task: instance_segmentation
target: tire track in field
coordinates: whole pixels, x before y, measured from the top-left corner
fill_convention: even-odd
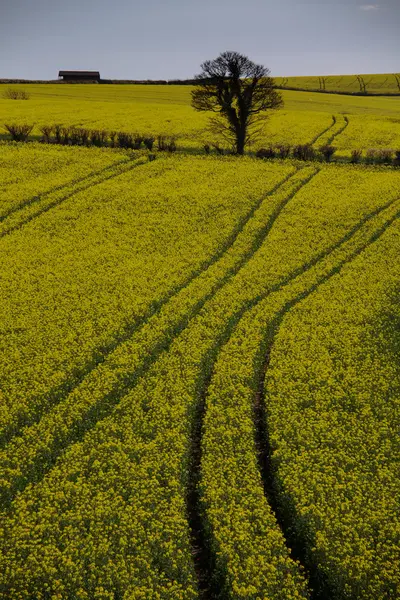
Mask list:
[[[221,348],[228,342],[240,320],[250,311],[271,294],[279,291],[315,266],[348,241],[369,221],[400,200],[396,198],[367,215],[335,244],[310,261],[305,268],[296,270],[284,280],[240,309],[234,317],[230,318],[228,326],[203,361],[196,394],[199,399],[195,412],[195,419],[193,424],[190,457],[191,468],[187,496],[187,513],[191,535],[193,554],[198,560],[196,566],[202,600],[226,600],[219,592],[226,588],[222,570],[215,567],[216,559],[211,548],[211,542],[207,538],[207,531],[199,486],[201,480],[202,432],[206,410],[207,392],[213,374],[214,366]],[[270,461],[270,448],[265,444],[266,434],[264,391],[264,380],[273,341],[268,344],[268,340],[273,339],[286,313],[298,303],[314,292],[379,238],[400,215],[400,209],[369,237],[368,241],[338,263],[306,290],[285,304],[281,311],[276,316],[267,331],[265,346],[263,352],[266,356],[259,379],[259,389],[254,401],[254,416],[255,440],[265,495],[274,513],[288,545],[293,546],[289,525],[284,524],[278,504],[272,492]],[[304,566],[312,584],[316,590],[325,589],[321,582],[321,575],[314,572],[301,553],[290,550],[290,556]],[[331,595],[314,595],[311,600],[324,600]]]
[[[195,565],[202,600],[224,600],[226,596],[220,591],[225,589],[224,577],[220,569],[215,566],[216,560],[207,537],[207,530],[203,513],[201,496],[199,488],[201,477],[202,443],[202,432],[206,408],[207,391],[212,377],[214,366],[220,350],[228,341],[241,318],[269,295],[280,290],[304,273],[352,238],[367,222],[400,199],[395,199],[365,217],[333,246],[320,254],[309,263],[305,270],[298,269],[282,282],[244,307],[230,320],[226,329],[212,350],[208,353],[200,367],[202,373],[199,378],[197,394],[199,400],[195,410],[195,416],[192,429],[190,457],[191,469],[187,494],[187,509],[188,521],[191,533],[192,553],[196,558]],[[396,218],[400,217],[400,210],[393,218],[388,220],[382,228],[372,235],[368,243],[357,251],[355,255],[359,254],[385,231]],[[305,295],[311,294],[325,279],[321,278]],[[342,268],[334,267],[326,278],[327,280]],[[352,255],[344,261],[342,266],[353,259]],[[263,433],[256,428],[258,438]],[[303,299],[304,293],[298,301],[296,297],[294,304]],[[212,365],[205,373],[206,365]],[[284,535],[287,540],[286,531]]]
[[[315,138],[311,145],[315,145],[318,140],[321,144],[321,138],[326,141],[322,141],[322,145],[331,145],[335,138],[341,134],[347,127],[349,123],[349,120],[347,116],[343,116],[344,124],[340,127],[340,123],[335,115],[332,116],[333,121],[330,127],[329,127]],[[325,136],[329,135],[329,137]]]
[[[306,273],[313,267],[317,265],[324,259],[330,256],[333,252],[337,250],[345,243],[350,240],[356,233],[362,229],[364,225],[395,204],[400,201],[400,197],[391,200],[386,203],[365,216],[353,227],[336,243],[319,253],[302,267],[295,270],[285,279],[279,284],[271,289],[269,293],[278,292],[285,286],[304,273]]]
[[[328,138],[327,142],[327,145],[331,145],[334,140],[342,133],[343,133],[346,128],[348,127],[349,123],[349,118],[346,116],[344,116],[344,124],[338,131],[334,132],[332,136]]]
[[[386,78],[378,87],[378,89],[382,89],[388,81],[388,77],[386,77]]]
[[[84,435],[110,414],[128,392],[136,386],[139,381],[156,361],[162,353],[168,351],[175,337],[183,331],[206,303],[214,296],[217,291],[224,287],[252,257],[262,244],[271,230],[276,220],[292,198],[319,173],[319,169],[315,169],[312,174],[298,184],[290,195],[286,196],[270,216],[266,224],[254,239],[251,248],[239,258],[235,264],[215,286],[193,306],[191,313],[182,317],[172,330],[167,331],[167,335],[160,339],[155,347],[149,352],[143,352],[143,359],[131,373],[127,372],[117,380],[108,393],[101,397],[101,401],[91,405],[84,415],[80,415],[79,421],[75,422],[73,433],[62,439],[58,431],[56,436],[52,431],[52,446],[45,445],[37,454],[30,464],[28,470],[15,476],[10,485],[0,488],[0,502],[6,508],[10,505],[16,494],[23,491],[29,483],[38,483],[54,465],[58,457],[69,447],[83,439]],[[49,433],[40,430],[41,423],[40,418],[24,432],[20,432],[15,437],[24,437],[28,431],[34,438],[43,439],[48,443]],[[287,176],[286,178],[274,188],[275,192],[299,171]],[[5,461],[7,468],[11,459],[6,456]],[[261,206],[266,197],[257,203]],[[103,356],[101,363],[105,361],[108,356]],[[274,194],[272,189],[267,196]],[[71,387],[71,392],[78,386]],[[95,366],[88,374],[95,370]],[[70,424],[67,431],[70,433]],[[124,340],[130,339],[128,335]],[[251,212],[255,212],[254,206]],[[118,343],[115,348],[122,344]]]
[[[204,390],[208,389],[212,376],[211,370],[198,387],[199,393],[199,401],[195,407],[191,433],[191,442],[189,456],[190,471],[186,496],[186,511],[189,528],[194,568],[196,574],[200,600],[229,600],[223,590],[227,587],[223,573],[218,573],[215,557],[207,535],[201,503],[201,497],[199,488],[201,481],[202,443],[203,424],[206,412],[206,394]],[[213,356],[208,356],[214,363],[217,357],[217,353]]]
[[[294,519],[289,518],[281,506],[279,498],[278,486],[272,465],[272,450],[269,439],[266,412],[265,379],[270,362],[271,354],[276,336],[287,313],[308,297],[359,256],[370,246],[378,240],[394,222],[400,218],[400,210],[371,235],[368,241],[340,261],[325,274],[318,278],[315,283],[292,299],[287,302],[270,323],[266,332],[262,351],[265,358],[259,373],[259,381],[258,390],[254,399],[254,416],[255,438],[259,468],[263,484],[265,496],[275,515],[277,521],[282,531],[292,558],[297,561],[303,566],[308,577],[312,600],[323,600],[334,597],[334,592],[330,583],[309,555],[310,543],[296,532],[296,524]]]
[[[0,223],[1,223],[13,214],[53,194],[64,189],[71,187],[101,174],[109,170],[122,165],[131,161],[132,157],[109,165],[97,171],[93,171],[86,175],[77,179],[73,179],[68,182],[61,184],[50,189],[45,192],[36,195],[23,201],[19,204],[11,208],[0,216]]]
[[[258,200],[238,223],[222,247],[209,259],[205,261],[176,288],[169,290],[159,301],[151,303],[149,310],[141,317],[132,321],[107,345],[102,347],[101,352],[94,356],[73,380],[65,382],[46,394],[46,398],[52,398],[51,406],[55,406],[63,400],[93,372],[120,346],[129,340],[131,336],[145,326],[151,318],[160,313],[161,309],[166,305],[200,276],[205,273],[225,255],[234,244],[247,224],[264,202],[268,198],[274,194],[302,169],[297,169],[285,177],[268,192]],[[29,419],[22,419],[3,431],[0,436],[0,449],[4,448],[7,443],[14,437],[19,435],[21,427],[29,426],[39,421],[42,415],[38,414]],[[250,252],[242,257],[242,261],[236,264],[238,271],[250,257]],[[233,277],[237,270],[228,271],[227,278]],[[195,311],[200,310],[202,303],[200,307],[195,306]],[[225,279],[221,281],[221,285],[225,284]],[[203,302],[209,300],[208,295]],[[284,209],[283,205],[279,212]]]
[[[349,81],[351,82],[343,87],[349,88],[353,86],[355,84],[357,84],[357,78],[353,79],[355,80]]]
[[[209,357],[216,357],[221,346],[230,336],[239,319],[248,310],[259,301],[264,298],[256,298],[251,307],[247,306],[236,315],[235,322],[231,319],[227,329],[224,335],[222,336],[214,347],[212,351],[207,357],[206,363]],[[203,390],[204,398],[206,397],[207,381],[207,375],[203,373],[200,374],[201,379],[200,384]],[[213,572],[211,568],[211,571],[204,570],[205,575],[202,581],[210,581],[209,573],[212,581],[213,579]],[[203,595],[203,598],[208,598],[209,599],[213,598],[212,591],[206,590]],[[193,549],[195,556],[199,556],[198,550],[194,544]],[[201,523],[203,523],[203,517],[200,511],[198,511],[199,518]],[[389,221],[387,221],[384,226],[385,230],[389,225]],[[197,573],[201,572],[201,567],[197,566]],[[42,473],[38,480],[42,479],[45,474],[46,473]],[[201,431],[201,424],[197,423],[200,433]],[[400,211],[396,214],[395,218],[400,215]],[[375,237],[378,237],[377,232],[374,233]],[[223,589],[221,585],[221,587],[217,587],[217,589]],[[200,444],[201,442],[201,433],[200,435]],[[191,456],[195,453],[192,451]],[[360,224],[356,227],[360,228]],[[350,236],[346,233],[346,237]],[[361,252],[361,250],[358,251]],[[195,445],[194,448],[195,451]]]
[[[332,119],[332,123],[326,128],[321,132],[314,137],[309,143],[309,145],[313,146],[320,138],[333,128],[336,123],[336,118],[333,114]]]
[[[77,187],[61,197],[41,207],[41,209],[39,206],[37,211],[18,222],[14,225],[1,231],[0,232],[0,240],[6,236],[20,229],[25,225],[44,214],[53,208],[58,206],[75,195],[86,190],[101,184],[109,180],[125,174],[138,167],[143,166],[148,162],[142,162],[138,159],[135,163],[133,158],[133,160],[123,161],[124,165],[126,162],[126,168],[117,170],[99,180],[95,180],[95,176],[91,176],[89,181],[86,185],[72,184],[66,187],[79,186]],[[9,219],[13,214],[17,215],[25,209],[39,201],[44,197],[42,196],[30,204],[25,204],[20,210],[14,211],[8,215]],[[52,192],[52,194],[57,193],[57,190]],[[104,169],[101,173],[110,169]]]

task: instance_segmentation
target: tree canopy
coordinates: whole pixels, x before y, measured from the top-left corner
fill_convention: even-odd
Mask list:
[[[226,140],[234,143],[237,154],[243,154],[245,146],[249,141],[259,134],[262,128],[262,122],[267,118],[267,111],[283,107],[283,101],[280,93],[276,90],[274,81],[270,76],[269,68],[254,63],[247,57],[236,52],[226,51],[215,59],[204,62],[201,66],[202,72],[195,77],[198,83],[192,93],[192,105],[196,110],[217,113],[218,116],[211,118],[211,127],[214,132],[222,135]]]

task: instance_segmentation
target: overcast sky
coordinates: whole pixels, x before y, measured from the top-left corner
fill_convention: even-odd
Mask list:
[[[400,72],[400,0],[383,0],[378,4],[362,3],[366,0],[316,0],[309,2],[288,0],[0,0],[0,78],[55,79],[59,69],[99,69],[102,77],[120,79],[167,79],[191,77],[198,72],[201,63],[225,50],[236,50],[269,67],[274,76]]]

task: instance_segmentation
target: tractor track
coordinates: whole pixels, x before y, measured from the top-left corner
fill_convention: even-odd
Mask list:
[[[345,121],[343,126],[337,131],[333,133],[333,134],[327,141],[327,145],[331,145],[334,140],[341,134],[342,134],[349,124],[349,120],[348,117],[345,117],[344,120]]]
[[[98,180],[92,181],[96,175],[91,176],[88,185],[79,186],[79,183],[73,183],[64,187],[80,186],[76,189],[73,189],[68,193],[50,203],[38,208],[38,210],[10,227],[6,228],[0,232],[0,240],[6,236],[20,229],[31,222],[64,202],[79,193],[87,190],[117,177],[125,174],[147,163],[141,162],[135,162],[128,160],[120,164],[127,164],[127,168],[110,174]],[[23,210],[38,203],[42,198],[46,198],[65,188],[61,186],[60,190],[54,190],[50,193],[32,199],[19,208],[8,213],[7,218],[20,214]],[[99,172],[102,173],[112,169],[111,167]],[[87,181],[87,178],[81,181]]]
[[[201,449],[202,433],[208,387],[212,376],[213,367],[205,367],[205,365],[214,365],[220,350],[229,339],[241,318],[274,291],[278,291],[322,260],[346,242],[370,220],[399,200],[398,197],[366,216],[336,243],[267,291],[242,307],[230,318],[227,326],[199,366],[200,372],[198,383],[199,399],[192,429],[190,456],[190,470],[187,497],[187,513],[191,536],[193,556],[197,557],[196,570],[202,600],[225,600],[223,595],[224,583],[216,574],[214,565],[215,560],[207,539],[198,483],[201,478]],[[257,447],[260,447],[260,456],[270,457],[270,450],[265,440],[266,431],[260,424],[265,413],[265,396],[263,384],[274,337],[286,313],[325,283],[378,239],[400,216],[400,209],[369,236],[368,240],[335,265],[302,293],[287,302],[268,328],[264,352],[266,359],[259,375],[260,379],[259,391],[254,401],[256,412],[260,417],[255,419]],[[241,261],[241,265],[218,285],[220,289],[248,262],[267,236],[277,218],[290,199],[316,175],[318,170],[296,190],[271,217],[265,229],[263,238],[258,241],[258,245]],[[34,471],[14,490],[14,494],[22,491],[30,483],[38,483],[50,470],[61,452],[58,452],[39,474]],[[301,554],[301,561],[310,575],[310,580],[316,589],[312,600],[322,600],[315,583],[318,579],[318,573],[313,577],[312,565]],[[273,489],[268,483],[268,477],[271,478],[271,470],[263,470],[260,465],[264,483],[264,490],[268,501],[274,506]],[[121,399],[119,396],[107,413],[63,447],[62,451],[83,438],[85,433],[111,412]],[[275,502],[277,519],[288,542],[290,538],[288,534],[289,526],[280,518],[279,505]],[[157,359],[160,354],[167,351],[174,338],[173,335],[167,346],[163,345],[157,355],[153,356],[150,364],[139,376],[143,376],[148,369]],[[8,497],[5,509],[10,508],[13,497]],[[181,332],[185,329],[188,323],[186,317],[181,325]],[[208,300],[202,299],[201,306]],[[213,290],[211,297],[215,294]]]
[[[294,519],[290,519],[281,507],[277,482],[273,467],[272,450],[269,440],[266,412],[266,396],[264,383],[270,360],[275,338],[286,314],[335,276],[345,267],[361,255],[366,249],[377,241],[395,221],[400,218],[400,211],[399,211],[373,233],[367,242],[354,251],[347,257],[339,262],[329,271],[318,279],[313,285],[285,304],[283,308],[278,312],[266,331],[263,349],[264,360],[259,375],[259,381],[258,390],[254,399],[254,415],[255,437],[259,468],[261,475],[265,496],[274,513],[288,546],[292,558],[300,563],[307,573],[311,592],[311,600],[325,600],[329,598],[334,598],[334,592],[331,584],[313,561],[307,548],[307,541],[296,534],[296,524]]]
[[[148,356],[144,356],[142,361],[133,372],[127,373],[116,384],[106,396],[102,397],[101,402],[92,405],[75,425],[73,434],[63,440],[58,435],[54,435],[54,445],[49,453],[48,447],[38,454],[26,473],[19,475],[10,487],[0,492],[0,497],[4,507],[9,506],[17,493],[21,492],[28,484],[39,482],[52,467],[59,456],[74,444],[82,440],[84,435],[110,414],[128,392],[136,386],[139,381],[156,361],[162,353],[167,352],[175,337],[183,331],[206,303],[210,299],[234,277],[240,269],[244,267],[263,243],[277,218],[289,202],[320,170],[316,169],[308,178],[300,182],[288,197],[284,199],[270,216],[269,220],[254,239],[250,250],[243,255],[210,292],[199,300],[193,307],[190,315],[185,315],[168,335],[167,339],[161,338]],[[28,424],[34,429],[36,439],[48,439],[48,432],[43,433],[40,429],[41,422],[40,415],[36,422]],[[7,439],[3,437],[3,454],[7,452],[6,444],[10,442],[12,437],[23,438],[24,431],[19,430]],[[87,376],[106,360],[108,355],[104,355],[101,361],[84,376]],[[280,187],[294,175],[286,177],[276,188]],[[64,400],[76,388],[78,384],[70,388],[69,393],[64,396]],[[122,342],[118,342],[112,349],[119,347]],[[124,338],[125,342],[132,334]]]
[[[23,201],[19,204],[10,208],[4,213],[0,215],[0,223],[4,222],[8,217],[27,207],[32,205],[53,194],[76,185],[83,182],[91,179],[105,172],[114,168],[130,162],[133,159],[125,159],[109,165],[97,171],[93,171],[86,175],[76,179],[71,180],[63,184],[54,187],[44,192],[31,197]]]
[[[336,123],[336,117],[334,116],[332,116],[332,123],[325,129],[314,137],[309,143],[310,146],[312,146],[324,135],[333,128]]]
[[[211,549],[211,544],[206,535],[207,530],[199,486],[201,479],[202,433],[206,407],[207,391],[210,384],[215,363],[222,347],[228,342],[240,320],[273,292],[278,292],[290,283],[308,271],[348,241],[370,220],[399,200],[398,198],[389,202],[363,219],[335,244],[312,260],[305,269],[296,271],[282,282],[256,298],[240,310],[231,318],[227,327],[214,348],[208,354],[203,363],[213,365],[206,374],[200,377],[197,395],[199,399],[196,409],[196,421],[192,426],[191,463],[190,483],[187,498],[187,511],[192,543],[193,553],[197,558],[196,568],[202,600],[225,600],[225,582],[221,570],[215,567],[216,559]],[[400,215],[400,209],[371,235],[367,241],[337,264],[302,293],[286,303],[273,320],[267,330],[263,351],[265,358],[259,376],[258,390],[254,400],[254,417],[255,443],[265,496],[275,515],[288,546],[294,550],[288,550],[293,559],[299,561],[308,575],[312,592],[312,600],[324,600],[330,597],[328,587],[321,575],[306,559],[295,543],[291,534],[293,524],[287,524],[282,517],[277,496],[274,491],[274,482],[271,467],[271,451],[268,442],[265,414],[265,397],[264,382],[274,338],[285,315],[300,302],[305,299],[340,271],[380,237]]]
[[[160,312],[162,308],[199,277],[205,273],[228,252],[242,232],[244,228],[264,202],[268,198],[275,193],[297,173],[298,169],[284,178],[271,190],[257,201],[234,229],[224,245],[208,260],[203,262],[197,270],[190,274],[188,278],[178,287],[170,290],[159,301],[151,303],[149,310],[141,317],[131,321],[108,345],[102,347],[101,351],[94,355],[87,364],[73,380],[65,382],[46,393],[47,406],[54,407],[71,393],[93,372],[120,346],[129,340],[133,334],[146,325],[149,320]],[[16,436],[21,435],[21,428],[37,423],[41,417],[41,413],[37,412],[31,419],[23,418],[3,430],[0,434],[0,450]],[[250,257],[247,253],[231,272],[227,274],[228,279],[232,277]],[[222,279],[221,286],[226,282]],[[252,249],[251,254],[256,250]]]

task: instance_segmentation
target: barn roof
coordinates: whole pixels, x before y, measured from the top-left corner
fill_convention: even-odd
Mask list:
[[[82,76],[100,77],[100,72],[96,71],[76,70],[60,70],[59,72],[59,76],[71,75]]]

